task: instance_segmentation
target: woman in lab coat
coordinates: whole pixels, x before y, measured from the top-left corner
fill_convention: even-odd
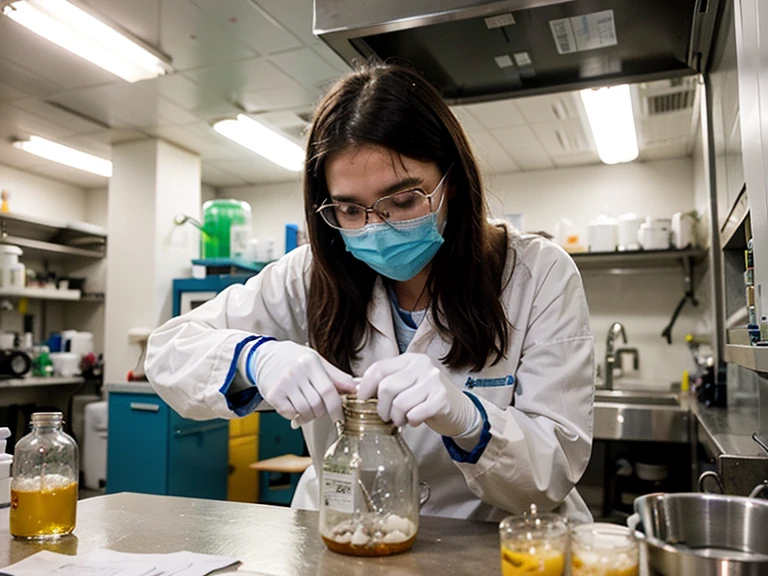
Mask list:
[[[270,406],[302,428],[313,462],[300,481],[293,503],[294,507],[318,508],[318,476],[324,454],[336,436],[332,421],[341,417],[339,393],[357,392],[362,398],[377,397],[380,417],[403,427],[403,436],[417,458],[420,478],[430,484],[432,496],[422,513],[490,521],[525,511],[532,504],[587,520],[590,512],[574,488],[589,460],[592,439],[593,341],[580,275],[570,257],[555,244],[489,221],[479,170],[461,125],[433,87],[413,70],[393,65],[372,65],[341,78],[318,107],[309,136],[304,177],[305,211],[310,243],[290,252],[243,285],[232,286],[210,302],[159,327],[150,337],[145,370],[157,393],[183,416],[198,419],[237,417]]]

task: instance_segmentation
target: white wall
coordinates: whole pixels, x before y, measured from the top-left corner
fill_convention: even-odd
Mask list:
[[[289,223],[296,224],[302,229],[304,221],[303,189],[300,181],[293,183],[279,183],[256,186],[224,188],[218,190],[218,198],[232,198],[248,202],[251,207],[254,238],[260,240],[270,237],[275,238],[276,254],[281,255],[285,253],[285,225]]]
[[[9,207],[11,212],[23,215],[35,216],[60,221],[82,221],[86,219],[86,190],[82,188],[12,168],[4,165],[0,165],[0,190],[5,190],[9,192]]]
[[[614,217],[629,212],[656,217],[671,217],[674,212],[691,210],[694,206],[692,163],[690,157],[656,162],[635,162],[611,166],[595,165],[541,171],[486,175],[486,186],[490,191],[489,202],[495,213],[501,200],[505,213],[525,213],[525,228],[530,231],[544,230],[552,233],[558,218],[565,217],[573,221],[585,244],[588,222],[603,213]]]
[[[102,227],[107,229],[108,195],[108,188],[99,188],[97,189],[90,189],[86,190],[86,204],[85,221]]]
[[[203,182],[201,185],[201,205],[208,201],[217,198],[217,190],[212,186]]]

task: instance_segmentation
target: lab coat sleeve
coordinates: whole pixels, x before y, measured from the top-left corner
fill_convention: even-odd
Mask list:
[[[184,417],[202,420],[216,417],[231,418],[242,415],[254,409],[259,399],[256,389],[243,372],[244,359],[269,337],[279,340],[290,340],[303,344],[307,342],[306,304],[310,262],[310,246],[303,246],[289,253],[278,261],[269,265],[243,285],[233,285],[208,302],[188,313],[172,319],[153,332],[148,343],[145,370],[149,380],[159,396]]]
[[[485,446],[478,458],[456,463],[462,472],[470,490],[485,502],[513,513],[527,511],[533,502],[541,510],[551,510],[564,500],[584,472],[591,454],[594,389],[594,341],[589,325],[589,314],[580,276],[570,256],[551,244],[539,254],[540,271],[530,278],[536,285],[536,292],[516,376],[517,384],[514,406],[503,409],[482,398],[474,397],[483,406]]]

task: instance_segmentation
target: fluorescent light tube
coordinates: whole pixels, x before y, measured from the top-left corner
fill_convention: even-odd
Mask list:
[[[214,130],[237,143],[288,170],[299,172],[304,168],[305,151],[297,144],[244,114],[239,114],[236,119],[230,119],[219,121],[213,125]]]
[[[166,73],[171,68],[163,60],[127,37],[84,11],[64,0],[24,0],[11,3],[3,8],[3,13],[13,20],[40,36],[122,78],[130,82],[153,78]]]
[[[36,136],[30,136],[29,140],[21,140],[14,142],[13,146],[43,158],[65,165],[109,178],[112,174],[112,165],[111,161],[76,150]]]
[[[601,161],[607,164],[613,164],[634,161],[639,155],[629,84],[617,86],[582,90],[580,94],[584,105],[589,123]]]

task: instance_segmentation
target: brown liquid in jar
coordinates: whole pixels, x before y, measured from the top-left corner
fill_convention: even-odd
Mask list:
[[[402,553],[408,551],[413,545],[417,536],[415,534],[411,538],[403,542],[393,543],[377,543],[360,546],[353,545],[350,543],[340,543],[328,538],[321,536],[327,547],[334,552],[347,555],[371,557],[392,555]]]

